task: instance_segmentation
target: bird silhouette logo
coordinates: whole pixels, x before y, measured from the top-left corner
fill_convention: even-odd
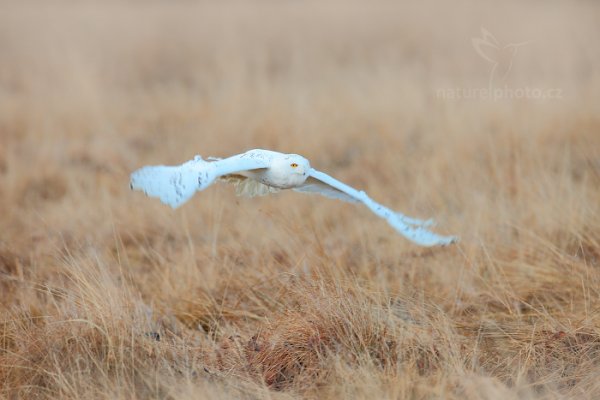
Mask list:
[[[489,83],[491,87],[496,82],[505,80],[512,68],[513,62],[519,48],[532,42],[528,41],[503,45],[489,31],[482,27],[481,30],[482,37],[472,38],[472,44],[476,52],[485,60],[492,64]]]

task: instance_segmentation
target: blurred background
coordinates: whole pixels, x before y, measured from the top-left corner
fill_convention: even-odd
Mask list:
[[[545,150],[539,141],[565,141],[559,149],[578,147],[570,163],[585,169],[589,160],[596,166],[597,135],[592,134],[597,117],[600,48],[593,43],[599,32],[599,10],[595,2],[481,2],[461,1],[451,5],[429,0],[417,5],[399,2],[231,2],[4,2],[0,6],[0,122],[3,201],[11,201],[11,210],[39,204],[70,209],[84,207],[92,198],[108,206],[117,199],[145,207],[150,203],[125,189],[129,172],[146,163],[181,163],[196,154],[225,156],[256,147],[304,154],[319,168],[337,174],[361,188],[375,190],[375,197],[418,213],[457,215],[467,202],[497,199],[496,192],[516,191],[517,181],[502,182],[503,175],[528,173],[529,156],[519,160],[521,149],[535,152],[548,171],[565,157]],[[513,157],[514,172],[497,170],[502,157]],[[502,88],[499,98],[490,99],[482,90]],[[478,184],[496,179],[492,192]],[[518,98],[518,90],[533,90],[533,95]],[[515,210],[505,210],[502,218],[513,218]],[[454,212],[446,212],[441,206],[454,207]]]
[[[577,332],[586,331],[586,350],[595,350],[598,327],[593,310],[597,308],[600,208],[600,5],[593,1],[421,1],[305,1],[169,1],[4,1],[0,4],[0,310],[5,317],[4,337],[28,337],[23,348],[5,338],[3,352],[5,393],[26,393],[35,384],[72,397],[93,393],[76,385],[75,374],[59,379],[56,371],[81,370],[68,362],[33,373],[25,367],[36,363],[32,348],[61,340],[54,328],[7,323],[38,318],[90,320],[105,328],[105,339],[124,331],[104,325],[115,316],[143,315],[124,330],[170,331],[191,355],[199,335],[217,350],[222,336],[253,337],[316,296],[310,289],[296,291],[292,277],[320,282],[351,280],[361,290],[378,296],[391,308],[393,295],[420,304],[420,312],[434,324],[468,329],[414,335],[468,345],[447,350],[456,362],[444,364],[453,372],[458,364],[472,366],[456,383],[434,368],[430,375],[415,372],[402,382],[377,368],[373,385],[391,397],[399,386],[423,395],[450,392],[462,384],[492,397],[520,396],[518,382],[536,382],[553,394],[593,393],[595,364],[575,367],[583,352],[530,356],[538,334],[581,343]],[[175,211],[128,188],[129,173],[145,164],[179,164],[195,156],[230,156],[255,147],[302,154],[316,167],[370,194],[372,198],[412,216],[438,219],[440,233],[461,235],[460,246],[434,251],[417,249],[368,212],[339,202],[291,193],[251,200],[234,198],[232,188],[216,185]],[[335,375],[342,386],[366,381],[364,369],[360,378],[349,371]],[[479,342],[482,320],[510,321],[490,328],[489,342]],[[96,355],[110,371],[112,359],[100,351]],[[320,393],[315,386],[295,387],[299,393]],[[124,355],[118,366],[135,369]],[[538,304],[535,319],[527,305]],[[196,378],[187,377],[188,388],[194,388]],[[102,388],[112,386],[109,372]],[[241,371],[242,360],[230,370]],[[275,292],[278,300],[263,300]]]

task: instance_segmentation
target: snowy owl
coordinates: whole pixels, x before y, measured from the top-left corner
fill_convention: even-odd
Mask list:
[[[456,242],[458,237],[450,236],[442,236],[425,229],[435,223],[431,220],[425,221],[408,217],[400,213],[389,209],[371,199],[364,191],[357,190],[311,167],[308,159],[296,154],[286,154],[269,150],[256,149],[224,159],[211,157],[206,160],[199,156],[179,166],[146,166],[132,173],[130,183],[131,189],[143,191],[148,196],[157,197],[164,203],[174,208],[178,207],[187,201],[198,191],[204,190],[217,180],[233,183],[236,187],[236,194],[249,197],[264,195],[286,189],[291,189],[298,192],[319,194],[331,198],[353,203],[362,203],[378,216],[384,219],[396,230],[411,241],[423,246],[446,245]]]

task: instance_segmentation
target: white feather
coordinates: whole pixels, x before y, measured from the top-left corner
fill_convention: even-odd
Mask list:
[[[220,181],[233,184],[235,188],[235,192],[237,196],[250,198],[257,196],[263,196],[279,192],[281,189],[276,188],[247,177],[239,175],[227,175],[219,179]]]

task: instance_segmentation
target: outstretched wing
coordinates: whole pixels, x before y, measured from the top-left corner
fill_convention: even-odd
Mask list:
[[[187,201],[198,191],[203,190],[209,186],[218,178],[225,175],[240,173],[247,171],[268,168],[271,158],[269,154],[263,154],[258,150],[254,150],[221,160],[211,161],[205,161],[199,156],[179,166],[146,166],[132,173],[130,179],[130,185],[131,189],[143,191],[147,196],[157,197],[164,203],[174,208],[178,207]]]
[[[431,220],[426,221],[410,218],[398,212],[393,211],[374,201],[363,191],[359,191],[337,180],[326,174],[311,168],[309,172],[310,177],[304,185],[293,190],[304,192],[317,193],[329,197],[354,202],[360,202],[367,206],[371,211],[380,217],[385,219],[391,226],[408,239],[423,246],[446,245],[456,242],[458,238],[454,236],[440,236],[424,228],[433,224]]]

